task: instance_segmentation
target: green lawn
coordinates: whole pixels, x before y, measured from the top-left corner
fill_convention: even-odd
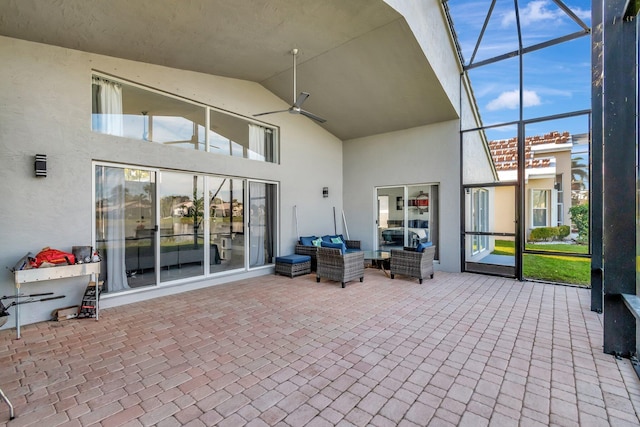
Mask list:
[[[588,253],[588,247],[585,245],[572,245],[559,243],[557,244],[527,244],[526,249],[550,251],[550,255],[546,255],[524,254],[524,261],[523,269],[524,277],[534,279],[585,286],[590,286],[590,259],[585,258],[558,256],[551,253],[556,252]],[[491,253],[501,255],[515,255],[514,241],[496,240],[495,245],[495,250]]]

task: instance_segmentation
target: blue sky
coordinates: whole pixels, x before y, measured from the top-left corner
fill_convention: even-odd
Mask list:
[[[524,120],[586,109],[590,109],[591,89],[591,58],[590,37],[586,36],[533,52],[524,55],[523,88]],[[516,57],[473,69],[468,72],[484,125],[511,122],[519,119],[519,65]],[[527,47],[582,30],[580,26],[575,22],[551,0],[519,0],[523,47]],[[518,42],[513,0],[498,0],[474,60],[476,62],[517,50]],[[448,4],[466,64],[470,61],[490,5],[491,0],[449,0]],[[551,123],[530,124],[526,131],[527,135],[538,134],[554,130],[580,133],[588,131],[588,120],[582,117],[577,119],[558,120]],[[591,26],[590,0],[565,0],[564,2],[587,26]],[[494,129],[487,133],[490,139],[515,137],[515,126]]]

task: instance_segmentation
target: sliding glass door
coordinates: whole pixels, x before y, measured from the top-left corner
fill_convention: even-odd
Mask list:
[[[213,274],[263,267],[273,264],[277,246],[277,185],[273,183],[246,180],[241,178],[220,177],[176,171],[164,171],[124,166],[95,164],[95,245],[103,257],[101,280],[105,281],[104,291],[110,293],[207,276]],[[247,217],[244,206],[251,206]]]
[[[439,186],[435,184],[420,184],[390,187],[381,187],[376,189],[377,209],[377,220],[376,229],[377,249],[385,251],[407,247],[416,247],[422,243],[432,242],[437,248],[438,234],[438,212]]]

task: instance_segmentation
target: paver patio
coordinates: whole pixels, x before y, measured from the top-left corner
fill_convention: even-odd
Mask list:
[[[602,315],[589,311],[589,290],[477,275],[436,272],[435,278],[422,284],[401,277],[391,280],[375,269],[366,269],[364,282],[349,282],[344,290],[335,282],[316,283],[314,274],[291,279],[274,275],[151,300],[101,311],[100,321],[81,319],[24,326],[21,340],[15,340],[15,330],[0,331],[0,385],[15,406],[16,418],[9,426],[38,425],[42,427],[90,425],[226,426],[437,425],[483,426],[588,425],[639,426],[640,383],[629,361],[602,354]],[[0,422],[8,421],[8,408],[1,404]]]

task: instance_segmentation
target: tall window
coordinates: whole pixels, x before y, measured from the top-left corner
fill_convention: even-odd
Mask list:
[[[559,226],[564,224],[564,202],[563,179],[563,174],[557,174],[555,181],[555,188],[557,192],[557,225]]]
[[[549,190],[532,190],[532,227],[544,227],[548,225],[548,210]]]
[[[200,151],[208,151],[215,154],[249,159],[265,162],[278,163],[277,133],[275,128],[270,128],[246,118],[226,112],[219,111],[209,106],[132,84],[120,82],[110,77],[94,75],[92,79],[92,130],[95,132]]]

